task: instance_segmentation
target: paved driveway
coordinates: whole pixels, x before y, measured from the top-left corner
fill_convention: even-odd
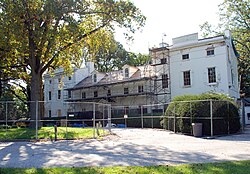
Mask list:
[[[194,163],[219,161],[234,160],[250,160],[250,130],[248,130],[243,134],[239,134],[230,136],[218,137],[214,139],[209,139],[195,138],[190,136],[178,135],[164,130],[142,129],[114,129],[113,131],[116,135],[109,136],[102,140],[72,141],[44,142],[33,143],[31,142],[16,142],[0,143],[0,167],[52,167],[61,166],[65,167],[96,166],[111,166],[116,165],[133,166],[162,165],[171,164]]]

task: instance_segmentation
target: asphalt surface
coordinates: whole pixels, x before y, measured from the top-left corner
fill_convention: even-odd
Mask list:
[[[229,136],[217,137],[213,139],[196,138],[194,137],[175,134],[164,130],[142,129],[113,129],[113,132],[117,135],[112,135],[100,140],[68,141],[46,142],[0,142],[0,167],[15,167],[19,168],[28,167],[33,167],[37,168],[46,167],[67,167],[98,166],[115,166],[119,165],[126,166],[138,166],[161,165],[167,165],[189,163],[197,163],[221,161],[236,160],[250,160],[250,128],[243,133]]]

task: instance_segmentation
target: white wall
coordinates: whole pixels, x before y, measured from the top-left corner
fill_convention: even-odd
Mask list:
[[[238,98],[239,96],[237,73],[237,60],[233,53],[231,45],[229,47],[231,63],[228,63],[227,46],[222,37],[220,42],[218,39],[213,44],[211,41],[206,44],[203,43],[206,42],[202,40],[203,44],[199,45],[198,41],[194,41],[192,46],[180,46],[178,49],[173,46],[172,50],[170,47],[170,67],[171,89],[171,94],[172,98],[176,96],[187,94],[200,94],[205,92],[212,91],[227,94],[234,98]],[[212,68],[210,67],[215,67],[216,71],[216,82],[218,83],[210,84],[208,82],[208,68]],[[191,87],[184,87],[183,82],[183,71],[188,71],[189,69],[191,72]],[[214,55],[207,56],[207,48],[214,47]],[[182,54],[189,54],[189,60],[182,60]],[[231,78],[231,74],[235,75],[234,76],[234,86],[232,86]],[[230,72],[232,68],[233,73]]]
[[[44,90],[45,110],[45,117],[49,117],[49,109],[51,112],[51,116],[53,117],[57,117],[58,115],[58,110],[61,110],[61,116],[66,116],[69,108],[67,104],[66,105],[63,100],[68,99],[68,91],[64,89],[71,88],[85,78],[92,72],[94,68],[93,63],[86,63],[87,66],[84,67],[79,69],[74,69],[74,73],[71,75],[71,79],[69,79],[69,76],[64,74],[63,69],[61,68],[55,71],[54,75],[52,76],[48,74],[47,73],[44,77]],[[58,90],[61,90],[61,97],[59,100],[58,97]],[[51,91],[51,100],[49,100],[49,91]],[[61,78],[61,83],[57,80]],[[76,97],[74,96],[73,95],[73,91],[72,93],[72,97]]]

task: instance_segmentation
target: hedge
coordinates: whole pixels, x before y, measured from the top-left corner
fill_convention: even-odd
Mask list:
[[[211,120],[210,103],[212,102],[213,131],[213,135],[229,134],[238,132],[240,128],[240,119],[237,105],[232,99],[227,96],[223,94],[213,93],[206,93],[198,95],[187,95],[179,96],[175,97],[166,110],[165,115],[162,120],[161,123],[163,127],[172,131],[179,132],[186,134],[192,134],[192,123],[203,123],[203,135],[211,135]]]

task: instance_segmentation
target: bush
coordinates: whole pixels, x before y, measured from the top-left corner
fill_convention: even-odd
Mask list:
[[[212,101],[212,105],[213,127],[213,134],[216,135],[222,134],[233,133],[237,132],[240,128],[240,122],[237,104],[233,100],[227,96],[223,94],[213,93],[206,93],[198,95],[187,95],[179,96],[175,97],[166,110],[165,115],[161,122],[163,127],[167,128],[170,130],[187,134],[192,134],[192,123],[203,123],[203,135],[210,135],[211,133],[210,119],[211,115],[210,108],[210,101]]]

